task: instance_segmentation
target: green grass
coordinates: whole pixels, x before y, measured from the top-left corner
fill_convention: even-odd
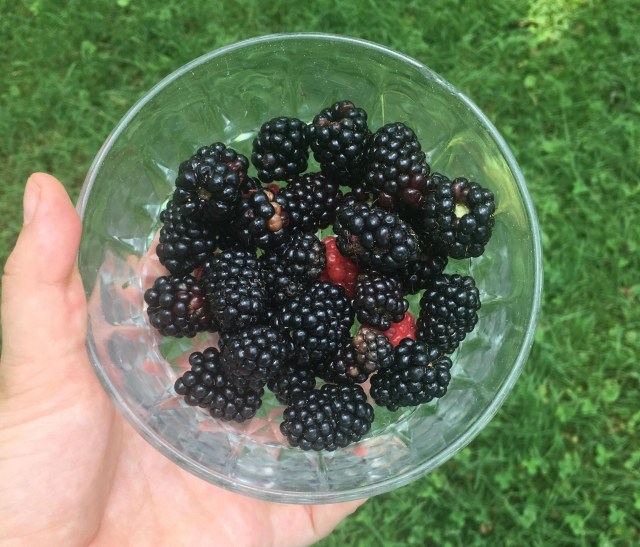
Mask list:
[[[539,214],[543,232],[545,287],[543,310],[532,355],[517,386],[492,423],[465,450],[435,472],[398,491],[374,498],[345,523],[322,545],[631,545],[640,543],[640,374],[637,364],[640,347],[640,191],[638,155],[640,148],[640,43],[638,6],[625,0],[450,1],[362,0],[311,3],[243,1],[174,3],[132,0],[92,1],[0,0],[0,64],[5,71],[0,83],[0,189],[0,265],[4,263],[21,223],[20,201],[24,181],[32,170],[50,171],[62,179],[76,197],[93,155],[119,118],[152,84],[190,59],[216,47],[250,36],[286,31],[322,31],[346,34],[376,41],[416,57],[467,93],[491,118],[511,146],[523,170]]]

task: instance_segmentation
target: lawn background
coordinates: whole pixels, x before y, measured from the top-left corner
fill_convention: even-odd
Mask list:
[[[544,303],[532,355],[517,386],[494,420],[467,448],[435,472],[398,491],[372,499],[322,544],[326,546],[365,545],[636,545],[640,543],[640,377],[638,359],[640,344],[640,176],[640,6],[637,0],[506,0],[499,2],[440,0],[342,0],[338,2],[185,1],[119,0],[92,1],[0,0],[0,264],[4,264],[21,224],[21,196],[25,180],[33,170],[48,171],[61,179],[75,199],[94,154],[121,116],[157,81],[196,56],[241,39],[274,32],[323,31],[364,38],[395,48],[427,64],[473,99],[503,134],[523,169],[542,224],[545,274]]]

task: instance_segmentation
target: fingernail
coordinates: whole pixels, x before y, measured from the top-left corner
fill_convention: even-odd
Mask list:
[[[39,202],[41,189],[39,185],[29,178],[26,185],[23,200],[23,224],[26,225],[30,223],[34,216]]]

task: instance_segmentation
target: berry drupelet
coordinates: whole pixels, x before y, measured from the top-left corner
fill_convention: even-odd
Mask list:
[[[207,302],[204,287],[191,275],[185,276],[162,276],[156,279],[152,287],[146,290],[144,294],[144,300],[148,305],[147,312],[151,325],[159,331],[163,336],[186,337],[193,337],[197,332],[214,331],[218,328]]]
[[[307,124],[296,118],[276,117],[263,124],[253,142],[253,148],[251,160],[257,171],[261,181],[266,182],[288,180],[304,172],[307,168],[308,155],[309,155],[307,139]]]
[[[344,100],[335,103],[315,116],[309,127],[309,142],[315,158],[319,163],[323,172],[330,178],[344,184],[350,184],[359,180],[362,176],[370,131],[367,124],[367,113],[361,108],[357,108],[352,101]]]
[[[379,372],[372,377],[370,395],[378,406],[386,406],[389,410],[394,411],[401,407],[414,406],[428,402],[435,398],[439,398],[445,395],[451,378],[450,371],[452,363],[438,348],[408,339],[404,339],[396,348],[393,367]]]
[[[481,304],[478,290],[472,277],[468,276],[442,274],[434,278],[424,292],[420,301],[420,312],[417,324],[417,339],[428,344],[439,347],[444,353],[452,353],[468,333],[472,331],[478,320],[477,312]]]

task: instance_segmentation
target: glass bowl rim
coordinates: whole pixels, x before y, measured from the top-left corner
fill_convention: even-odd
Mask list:
[[[337,34],[300,32],[270,34],[246,39],[211,51],[198,57],[166,76],[141,97],[120,120],[100,148],[90,167],[79,196],[76,209],[83,220],[90,193],[104,159],[129,123],[156,95],[173,82],[193,69],[214,59],[237,49],[274,41],[301,40],[335,41],[375,50],[412,66],[457,97],[470,109],[494,140],[514,177],[525,208],[533,243],[533,266],[535,274],[531,312],[517,357],[507,377],[491,402],[461,435],[430,459],[400,475],[395,475],[377,482],[346,491],[324,492],[306,492],[271,490],[240,483],[221,474],[216,473],[185,456],[156,433],[128,406],[105,371],[100,365],[100,361],[87,340],[87,345],[92,365],[99,380],[121,413],[139,434],[163,455],[198,477],[230,491],[269,501],[310,504],[343,502],[380,494],[410,483],[441,465],[471,442],[490,421],[503,403],[519,376],[531,350],[541,304],[543,280],[541,237],[536,212],[522,173],[508,146],[493,124],[473,101],[436,73],[415,59],[385,46],[367,40]]]

